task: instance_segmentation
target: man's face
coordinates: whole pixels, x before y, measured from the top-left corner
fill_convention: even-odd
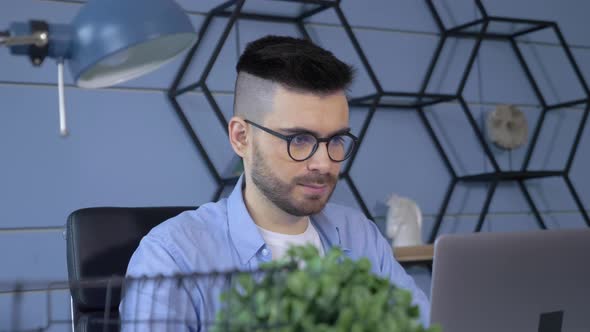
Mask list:
[[[253,182],[264,196],[287,213],[297,216],[306,216],[321,212],[335,188],[340,168],[340,164],[330,160],[325,143],[320,143],[316,152],[306,161],[295,161],[289,156],[286,141],[252,127],[253,139],[250,162],[250,174]],[[273,111],[265,116],[263,126],[285,135],[291,135],[304,131],[313,133],[319,138],[328,137],[348,127],[348,106],[346,97],[343,92],[322,96],[295,92],[278,87],[273,98]]]

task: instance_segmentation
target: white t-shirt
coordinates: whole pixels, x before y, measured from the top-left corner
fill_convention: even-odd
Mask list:
[[[311,244],[318,248],[321,257],[324,255],[322,244],[318,232],[309,220],[307,228],[302,234],[293,235],[278,233],[267,230],[257,225],[258,228],[265,242],[270,249],[272,254],[272,259],[275,260],[282,258],[286,253],[290,246],[296,245],[297,246]]]

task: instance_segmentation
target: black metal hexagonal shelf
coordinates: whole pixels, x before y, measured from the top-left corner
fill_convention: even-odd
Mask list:
[[[559,177],[563,178],[574,200],[576,205],[588,226],[590,226],[590,219],[570,179],[569,174],[590,110],[590,92],[587,84],[556,22],[492,16],[488,15],[481,1],[475,0],[481,18],[455,27],[445,28],[432,0],[427,0],[428,6],[439,27],[443,42],[449,38],[476,38],[476,43],[470,56],[457,92],[457,98],[486,156],[492,165],[494,171],[477,174],[458,176],[447,160],[452,180],[434,225],[429,242],[435,240],[455,186],[460,182],[490,183],[475,231],[481,230],[497,186],[500,182],[511,181],[517,182],[540,227],[545,230],[547,227],[525,184],[527,180],[540,178]],[[506,171],[501,169],[496,159],[492,153],[462,96],[465,85],[475,59],[480,49],[481,42],[487,39],[508,41],[516,57],[542,108],[541,114],[533,133],[522,165],[518,171]],[[549,29],[554,32],[583,90],[585,97],[580,99],[572,100],[551,105],[547,103],[517,43],[515,39],[544,29]],[[561,170],[530,170],[529,166],[547,113],[561,108],[570,107],[580,105],[585,105],[582,117],[569,153],[565,168]],[[489,27],[493,24],[512,24],[510,31],[492,31]],[[440,49],[438,49],[435,57],[440,56]]]

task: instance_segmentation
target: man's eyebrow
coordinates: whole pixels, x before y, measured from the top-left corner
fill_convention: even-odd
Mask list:
[[[307,133],[312,134],[317,137],[323,137],[318,132],[304,128],[298,127],[294,127],[292,128],[281,128],[280,130],[288,135],[292,134],[296,134]],[[329,137],[340,134],[345,134],[349,132],[350,132],[351,128],[350,127],[346,127],[338,130],[329,134],[325,136]]]

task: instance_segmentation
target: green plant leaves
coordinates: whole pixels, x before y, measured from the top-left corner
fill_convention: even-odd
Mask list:
[[[238,275],[235,286],[223,293],[221,299],[224,307],[218,312],[217,321],[213,328],[213,332],[230,331],[234,332],[247,331],[275,331],[286,332],[293,331],[346,332],[352,331],[363,332],[374,331],[401,332],[430,332],[441,331],[437,326],[426,329],[420,324],[418,307],[412,305],[411,292],[394,287],[388,280],[372,274],[370,261],[365,258],[355,261],[344,256],[339,248],[332,248],[324,257],[320,257],[317,249],[313,246],[291,247],[284,260],[262,264],[263,277],[257,282],[252,274],[245,273]]]

